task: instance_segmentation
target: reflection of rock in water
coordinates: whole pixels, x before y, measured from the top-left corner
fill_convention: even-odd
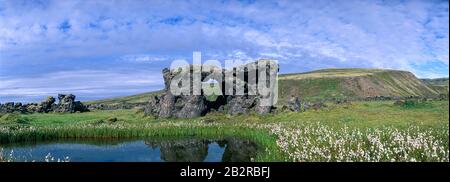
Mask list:
[[[146,141],[145,143],[153,148],[156,147],[160,147],[161,155],[161,159],[168,162],[199,162],[204,161],[208,153],[208,146],[209,142],[204,140],[192,139],[186,139],[182,140],[178,140],[158,141],[160,142],[152,141]]]
[[[161,159],[168,162],[200,162],[205,160],[208,154],[208,149],[209,145],[212,141],[207,140],[193,139],[182,139],[180,140],[176,140],[144,141],[147,145],[153,148],[160,147],[161,155]],[[250,141],[246,140],[242,140],[235,138],[231,137],[223,140],[216,141],[220,148],[225,148],[222,158],[222,162],[242,162],[251,161],[251,157],[252,158],[256,156],[257,149],[257,145]]]
[[[224,153],[222,157],[222,162],[247,162],[252,160],[250,159],[256,156],[257,149],[257,145],[254,143],[250,141],[246,140],[242,140],[235,138],[228,138],[224,141],[218,142],[219,145],[223,145],[223,143],[226,143],[226,147]]]

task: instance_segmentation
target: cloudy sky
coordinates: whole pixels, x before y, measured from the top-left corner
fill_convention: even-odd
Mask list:
[[[448,1],[409,1],[378,1],[374,0],[360,1],[343,0],[255,1],[249,0],[233,1],[229,0],[189,1],[97,0],[0,0],[0,102],[11,101],[40,101],[47,95],[54,95],[59,92],[76,94],[80,100],[86,100],[133,94],[162,88],[161,68],[169,66],[174,59],[192,60],[192,51],[202,51],[202,60],[249,59],[269,58],[278,60],[281,64],[281,73],[301,72],[323,68],[352,67],[401,69],[411,71],[419,77],[448,77],[449,55],[449,12]]]

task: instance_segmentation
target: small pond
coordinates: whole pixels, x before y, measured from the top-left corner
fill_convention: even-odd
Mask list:
[[[70,162],[243,162],[250,161],[257,155],[257,145],[251,141],[234,138],[230,138],[218,140],[212,140],[191,138],[189,139],[151,139],[127,140],[63,140],[42,142],[2,145],[3,153],[7,158],[11,153],[15,161],[45,161],[45,159],[56,161],[59,159],[63,160],[68,157]]]

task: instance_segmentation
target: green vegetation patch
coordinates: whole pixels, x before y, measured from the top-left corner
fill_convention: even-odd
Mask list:
[[[9,113],[1,115],[0,116],[0,124],[26,124],[30,121],[31,121],[29,117],[16,113]]]

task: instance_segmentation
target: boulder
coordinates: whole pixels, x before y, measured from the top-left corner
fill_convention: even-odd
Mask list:
[[[311,108],[315,110],[319,110],[328,106],[323,102],[317,102],[313,104]]]
[[[69,94],[68,95],[62,94],[58,94],[59,103],[56,106],[53,111],[55,112],[68,113],[81,112],[90,111],[79,101],[75,101],[75,95]]]
[[[255,113],[262,115],[271,113],[275,113],[274,112],[276,108],[273,106],[267,106],[262,104],[261,102],[262,102],[260,97],[258,97],[255,102],[256,102],[254,107]]]
[[[75,100],[75,96],[71,94],[66,95],[64,94],[58,94],[59,103],[58,104],[54,111],[55,112],[60,112],[64,113],[69,112],[74,112],[75,110],[75,103],[74,105]]]
[[[28,104],[26,108],[26,109],[28,113],[43,112],[43,109],[41,104],[33,103],[29,104]]]
[[[144,106],[144,114],[147,115],[158,115],[160,111],[160,105],[159,107],[160,98],[156,96],[151,96],[149,100],[147,105]]]
[[[14,102],[8,102],[4,103],[1,107],[0,112],[3,113],[11,113],[15,111],[15,106]]]
[[[159,104],[159,111],[158,116],[162,118],[167,118],[172,117],[173,109],[174,111],[175,101],[176,97],[169,92],[163,95],[162,94]]]
[[[22,113],[25,113],[27,111],[26,106],[27,105],[20,103],[22,102],[18,102],[16,103],[15,103],[14,107],[14,111]]]
[[[75,101],[74,104],[74,112],[86,112],[90,110],[79,101]]]
[[[205,104],[205,97],[202,95],[194,95],[192,96],[183,96],[182,99],[181,98],[183,104],[181,109],[180,110],[176,112],[176,117],[181,118],[190,118],[202,116],[205,112],[207,108]]]
[[[251,96],[229,96],[229,100],[226,107],[228,107],[228,114],[232,115],[247,114],[249,113],[250,109],[254,107],[255,105],[255,97]]]
[[[171,69],[166,68],[165,67],[162,71],[165,86],[165,90],[168,91],[170,88],[170,83],[172,79],[174,76],[170,70]]]
[[[300,99],[299,101],[298,97],[292,96],[287,102],[285,106],[286,109],[293,112],[300,112],[301,110],[302,109]]]
[[[45,100],[40,103],[40,107],[39,112],[47,112],[45,113],[52,111],[52,110],[54,106],[53,104],[55,103],[55,98],[51,96],[50,96]]]

